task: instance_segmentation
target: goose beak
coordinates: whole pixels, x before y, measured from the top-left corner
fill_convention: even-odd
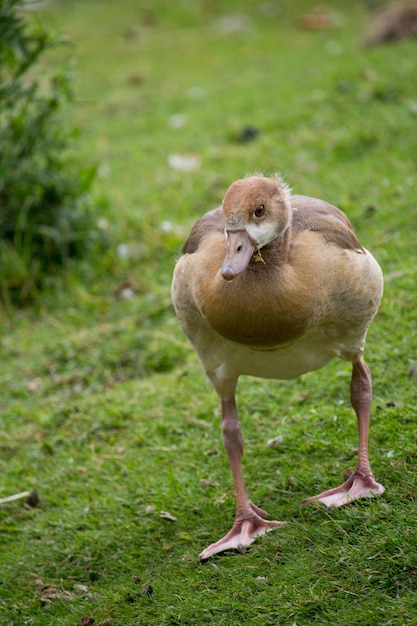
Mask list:
[[[243,272],[247,267],[255,249],[255,247],[251,241],[246,230],[226,230],[227,248],[226,255],[221,270],[221,274],[224,279],[228,281],[232,281],[237,276]]]

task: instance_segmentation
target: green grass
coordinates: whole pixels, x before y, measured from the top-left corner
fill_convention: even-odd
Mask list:
[[[284,1],[271,16],[264,11],[275,4],[248,2],[86,1],[54,2],[31,16],[75,42],[66,54],[75,58],[77,104],[68,114],[81,128],[79,158],[101,163],[98,191],[110,197],[108,212],[96,217],[108,226],[114,247],[92,273],[82,263],[75,266],[64,287],[44,296],[36,309],[4,313],[0,361],[0,497],[36,488],[41,499],[37,508],[27,510],[20,501],[0,506],[0,623],[9,625],[72,626],[90,614],[97,624],[131,625],[200,624],[306,625],[412,625],[417,621],[416,450],[416,378],[408,375],[416,360],[416,185],[417,153],[415,149],[417,40],[367,49],[360,46],[368,18],[363,2],[325,2],[336,18],[333,28],[315,31],[302,29],[296,20],[312,3]],[[301,499],[339,483],[344,470],[355,465],[356,423],[348,401],[349,367],[339,361],[299,380],[285,382],[242,379],[238,397],[246,443],[244,469],[253,498],[276,518],[291,522],[257,541],[245,555],[229,554],[199,565],[198,552],[229,529],[235,512],[231,478],[221,441],[218,402],[174,316],[169,293],[173,267],[183,241],[196,216],[218,205],[229,183],[249,172],[279,170],[296,192],[321,197],[347,211],[363,243],[376,255],[386,276],[385,299],[369,333],[366,356],[375,380],[370,459],[377,478],[388,488],[384,497],[335,511],[300,506]],[[199,156],[202,165],[190,173],[170,168],[169,155],[190,153]],[[245,15],[247,28],[224,33],[222,16]],[[255,140],[243,144],[235,139],[249,124],[261,132]],[[135,296],[126,300],[117,297],[127,280]],[[267,447],[267,441],[278,434],[284,437],[280,447]],[[128,258],[117,256],[118,245],[127,245]],[[39,582],[53,586],[49,601]],[[164,510],[177,520],[163,518]]]

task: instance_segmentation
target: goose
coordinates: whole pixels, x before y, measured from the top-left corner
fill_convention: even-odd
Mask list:
[[[233,182],[226,192],[221,206],[203,215],[194,225],[175,266],[172,285],[172,298],[176,314],[220,400],[222,434],[235,489],[236,513],[232,528],[226,535],[203,550],[199,556],[201,561],[229,549],[242,550],[265,532],[286,523],[267,519],[268,514],[250,500],[242,471],[243,441],[235,396],[239,376],[246,375],[270,379],[291,379],[323,367],[335,356],[352,363],[350,391],[351,404],[357,416],[359,444],[356,469],[343,484],[306,499],[303,503],[320,502],[327,507],[340,507],[359,498],[379,496],[386,489],[374,479],[368,456],[368,439],[372,392],[371,374],[363,355],[366,333],[379,307],[383,289],[382,271],[372,254],[360,244],[347,217],[341,210],[322,200],[301,195],[292,195],[288,186],[278,174],[271,177],[256,174]]]

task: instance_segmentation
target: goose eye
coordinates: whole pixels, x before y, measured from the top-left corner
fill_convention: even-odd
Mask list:
[[[262,204],[256,208],[256,209],[254,213],[255,217],[257,217],[258,218],[263,216],[265,212],[265,206]]]

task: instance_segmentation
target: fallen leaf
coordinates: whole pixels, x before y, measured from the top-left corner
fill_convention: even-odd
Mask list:
[[[298,18],[298,23],[301,27],[312,30],[319,30],[326,29],[330,28],[334,26],[334,17],[331,12],[325,9],[317,8],[311,12],[303,15]]]
[[[74,592],[78,595],[86,596],[89,592],[89,588],[87,585],[81,584],[74,584],[73,586]]]
[[[40,598],[42,602],[46,603],[57,599],[63,601],[68,601],[74,599],[74,594],[64,589],[52,584],[46,584],[39,580],[36,591]]]
[[[87,597],[89,596],[89,589],[85,584],[73,584],[73,593],[61,587],[51,584],[44,583],[38,576],[33,574],[31,575],[33,583],[36,587],[36,591],[41,600],[42,603],[48,603],[54,600],[68,601],[73,600],[78,596]],[[94,622],[87,622],[84,624],[91,624]]]
[[[283,443],[284,439],[283,435],[277,435],[277,436],[267,441],[267,446],[272,447],[276,447]]]
[[[167,520],[173,521],[177,521],[177,518],[173,515],[166,511],[161,511],[160,513],[160,517]]]
[[[208,489],[208,488],[216,486],[212,481],[203,478],[203,479],[200,480],[200,484],[203,489]]]
[[[90,616],[85,616],[87,617],[83,617],[77,624],[77,626],[91,626],[95,621],[94,617]]]
[[[30,392],[35,392],[39,389],[42,384],[42,378],[38,377],[35,378],[34,378],[28,383],[27,387]]]
[[[131,85],[136,86],[142,85],[144,81],[145,80],[143,76],[137,73],[136,73],[129,76],[128,80]]]
[[[215,505],[222,504],[226,499],[235,495],[235,491],[233,490],[234,491],[230,491],[215,499],[214,503]]]

